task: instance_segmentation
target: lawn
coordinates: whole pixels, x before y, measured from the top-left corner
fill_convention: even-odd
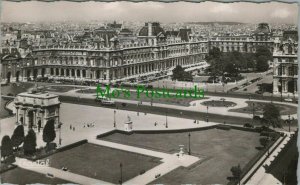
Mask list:
[[[260,152],[255,147],[260,146],[258,133],[242,131],[232,129],[228,131],[217,129],[209,129],[211,130],[199,131],[195,131],[191,132],[191,147],[192,155],[201,157],[205,159],[200,164],[196,164],[191,168],[179,168],[158,179],[152,183],[175,184],[224,184],[228,183],[227,177],[231,176],[230,167],[240,164],[242,168],[256,155]],[[179,149],[179,145],[184,145],[186,149],[188,145],[188,132],[182,132],[178,133],[143,134],[135,133],[128,135],[115,133],[101,139],[115,142],[162,151],[169,153],[176,153]]]
[[[59,92],[62,93],[67,92],[71,90],[83,88],[81,87],[66,86],[62,85],[58,85],[54,86],[44,86],[44,90],[49,91],[55,92]]]
[[[230,109],[229,111],[233,112],[246,113],[252,114],[253,112],[253,102],[254,104],[254,110],[255,114],[263,115],[263,109],[266,104],[270,104],[269,103],[261,102],[251,101],[247,101],[248,106],[246,107],[235,109]],[[279,108],[281,115],[294,114],[298,113],[297,112],[297,107],[291,106],[290,105],[278,104],[274,103],[275,106]]]
[[[201,103],[202,105],[210,107],[232,107],[236,106],[236,103],[229,101],[227,101],[223,100],[225,101],[219,100],[212,100],[210,101],[205,101]]]
[[[177,105],[186,106],[190,106],[190,102],[201,99],[209,99],[206,97],[201,97],[203,98],[198,97],[198,98],[189,97],[189,95],[186,96],[188,97],[176,98],[175,97],[169,98],[166,93],[165,95],[166,97],[160,96],[162,97],[156,97],[154,96],[151,100],[151,94],[150,92],[148,96],[146,95],[146,91],[142,93],[138,96],[140,96],[139,99],[136,91],[131,91],[130,93],[130,97],[128,97],[124,96],[124,93],[120,93],[120,96],[115,98],[119,99],[123,99],[139,101],[146,102],[160,103]],[[94,94],[96,98],[96,89],[84,89],[82,90],[77,90],[76,93],[90,94]],[[105,89],[102,87],[103,92],[105,92]]]
[[[18,166],[17,168],[7,171],[1,174],[1,183],[20,184],[18,185],[33,184],[37,183],[42,184],[61,184],[72,183],[61,179],[55,178],[50,178],[43,174],[41,174],[31,171],[19,168]]]
[[[160,163],[160,159],[152,157],[124,151],[110,148],[88,143],[84,144],[66,151],[57,153],[48,157],[50,160],[50,166],[59,169],[66,167],[70,170],[68,171],[78,174],[112,183],[118,183],[120,179],[120,162],[123,166],[123,182],[124,182],[140,174],[140,172],[144,170],[146,171],[154,167]]]

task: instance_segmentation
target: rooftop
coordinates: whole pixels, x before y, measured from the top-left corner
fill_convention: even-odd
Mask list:
[[[29,92],[24,92],[19,94],[16,96],[26,97],[33,98],[44,99],[48,99],[57,98],[58,96],[59,95],[51,94],[50,94],[46,92],[35,92],[37,93]]]

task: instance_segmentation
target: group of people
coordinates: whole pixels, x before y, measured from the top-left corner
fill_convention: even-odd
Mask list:
[[[94,127],[95,126],[94,123],[84,123],[84,124],[83,128],[88,127]]]
[[[83,128],[87,128],[85,127],[91,128],[95,126],[95,124],[93,123],[84,123],[83,126]],[[72,126],[72,124],[70,124],[70,130],[76,131],[75,130],[75,126]]]
[[[75,126],[73,127],[70,123],[70,130],[76,131],[75,130]]]

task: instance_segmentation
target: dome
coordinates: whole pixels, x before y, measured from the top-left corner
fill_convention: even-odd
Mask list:
[[[266,23],[260,23],[255,31],[255,33],[270,33],[270,29],[268,24]]]
[[[152,23],[145,23],[145,26],[140,30],[138,35],[141,36],[149,36],[149,29],[151,29],[152,33],[150,36],[156,36],[160,34],[161,33],[165,34],[165,32],[163,28],[161,28],[160,24],[156,22]]]

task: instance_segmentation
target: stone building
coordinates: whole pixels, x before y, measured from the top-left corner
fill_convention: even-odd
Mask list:
[[[283,37],[281,41],[275,44],[276,48],[273,54],[274,67],[273,86],[273,94],[293,95],[293,96],[297,95],[298,89],[297,91],[298,68],[297,56],[298,46],[298,36],[297,31],[286,31],[283,33]]]
[[[229,52],[236,51],[250,53],[255,53],[258,46],[265,46],[270,49],[272,53],[274,49],[274,41],[272,37],[272,33],[267,23],[260,23],[255,31],[250,35],[230,35],[230,34],[212,37],[209,44],[210,50],[211,48],[216,47],[220,49],[220,51],[225,52]]]
[[[24,58],[22,72],[24,81],[44,77],[68,80],[88,81],[101,82],[105,83],[110,82],[126,81],[132,79],[138,79],[146,76],[157,75],[171,71],[176,65],[180,65],[184,67],[192,67],[203,64],[205,56],[208,52],[208,39],[192,39],[188,41],[183,40],[177,41],[165,41],[165,33],[158,23],[147,23],[140,31],[137,39],[145,42],[126,44],[120,43],[118,37],[112,37],[107,45],[91,45],[87,46],[79,45],[59,45],[45,46],[33,48],[32,53]],[[99,41],[101,42],[101,37]]]
[[[57,95],[40,92],[33,93],[25,92],[17,95],[14,101],[15,106],[16,120],[16,124],[22,124],[28,127],[39,131],[40,129],[44,127],[47,122],[52,121],[54,122],[56,128],[58,128],[60,124],[59,118],[60,102]]]

